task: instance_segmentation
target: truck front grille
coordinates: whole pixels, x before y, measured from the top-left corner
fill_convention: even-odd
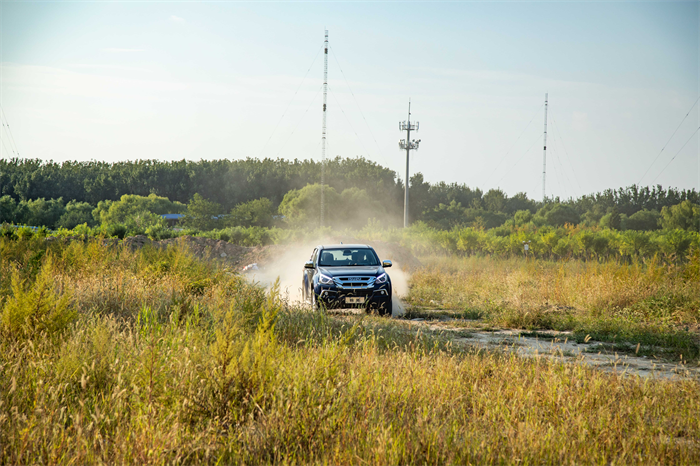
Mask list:
[[[373,288],[375,281],[376,277],[360,276],[344,276],[342,277],[334,277],[334,281],[336,285],[341,289],[348,289],[352,290],[357,289],[364,289]]]

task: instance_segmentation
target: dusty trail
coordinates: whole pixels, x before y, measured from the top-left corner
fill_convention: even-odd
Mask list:
[[[690,364],[680,362],[676,363],[665,360],[631,354],[602,351],[596,351],[600,342],[591,340],[586,343],[578,343],[573,340],[573,332],[543,331],[531,332],[523,330],[506,329],[491,331],[460,327],[451,327],[449,321],[439,325],[432,321],[415,319],[405,321],[414,327],[423,327],[435,332],[442,332],[455,343],[490,351],[497,350],[515,353],[522,357],[545,358],[565,363],[575,363],[584,364],[602,370],[622,374],[665,379],[682,378],[691,378],[700,380],[700,366],[697,362]]]
[[[620,354],[595,350],[599,342],[576,343],[571,332],[540,331],[536,332],[509,329],[485,330],[478,328],[478,322],[451,318],[441,320],[405,319],[406,308],[400,297],[407,295],[410,272],[420,266],[420,262],[407,250],[395,244],[375,241],[366,242],[374,247],[381,259],[391,259],[395,265],[388,271],[393,283],[393,321],[433,332],[441,332],[457,344],[483,349],[512,352],[524,357],[542,357],[566,363],[585,364],[600,370],[644,377],[665,378],[692,378],[700,380],[700,365],[697,361],[690,364],[673,362],[625,353]],[[188,236],[169,240],[153,241],[144,236],[125,238],[124,244],[136,249],[149,245],[161,248],[183,243],[199,258],[217,262],[243,273],[249,280],[268,287],[279,279],[282,294],[289,302],[304,305],[301,301],[301,282],[303,263],[308,260],[314,247],[323,241],[315,241],[302,244],[248,248],[213,239]],[[327,237],[325,243],[366,243],[350,237]],[[335,315],[351,316],[358,311],[336,311]]]

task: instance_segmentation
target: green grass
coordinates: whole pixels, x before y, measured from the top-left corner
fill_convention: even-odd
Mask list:
[[[351,464],[494,464],[508,463],[647,464],[652,463],[697,464],[700,460],[700,383],[690,380],[650,380],[605,373],[574,364],[560,364],[543,359],[523,359],[511,354],[463,349],[451,345],[446,332],[428,332],[411,322],[368,316],[360,318],[311,312],[288,305],[274,288],[268,292],[245,282],[237,275],[195,260],[183,249],[133,251],[94,243],[55,246],[0,239],[0,290],[2,313],[18,304],[9,277],[14,273],[26,280],[23,294],[41,286],[41,276],[53,276],[54,311],[68,313],[69,324],[59,331],[46,328],[21,334],[0,331],[0,464],[135,463],[143,464],[314,463]],[[31,306],[31,296],[24,296],[23,306]],[[58,304],[66,296],[67,307]]]

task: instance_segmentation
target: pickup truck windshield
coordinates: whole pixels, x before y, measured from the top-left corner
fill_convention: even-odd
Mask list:
[[[379,260],[375,253],[372,249],[365,248],[357,249],[325,249],[321,251],[321,255],[319,261],[319,266],[379,266]]]

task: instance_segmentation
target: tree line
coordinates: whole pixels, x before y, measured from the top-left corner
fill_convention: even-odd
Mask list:
[[[44,162],[34,159],[0,160],[0,222],[68,229],[87,222],[88,226],[118,224],[134,231],[152,226],[164,227],[161,213],[180,213],[184,215],[183,226],[204,230],[241,226],[312,228],[319,225],[321,164],[313,160],[249,159],[242,160],[184,161],[167,162],[154,160],[115,162]],[[428,183],[418,172],[410,180],[410,221],[420,221],[437,230],[460,228],[492,229],[504,225],[562,226],[566,224],[608,228],[616,230],[654,230],[662,228],[678,228],[697,231],[700,227],[700,197],[697,191],[671,188],[631,186],[563,200],[558,198],[535,201],[522,192],[510,197],[499,188],[485,192],[459,183]],[[366,159],[338,157],[326,162],[326,224],[334,228],[361,227],[371,218],[381,219],[385,226],[397,226],[402,223],[404,183],[394,171]]]

